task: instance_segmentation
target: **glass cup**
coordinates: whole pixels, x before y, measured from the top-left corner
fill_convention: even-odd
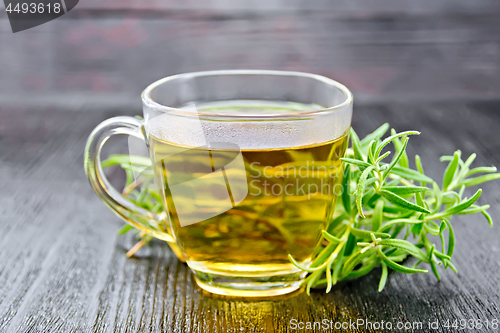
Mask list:
[[[290,257],[305,266],[309,265],[321,242],[321,231],[326,228],[332,217],[336,199],[341,192],[342,163],[340,159],[345,154],[352,113],[353,94],[343,85],[323,76],[297,72],[254,70],[225,70],[181,74],[159,80],[147,87],[142,94],[144,120],[128,117],[114,117],[103,122],[89,135],[84,158],[85,170],[94,191],[109,208],[131,225],[168,243],[178,258],[189,265],[199,286],[212,293],[240,296],[266,296],[284,294],[298,289],[306,274],[291,263]],[[113,134],[125,134],[145,142],[149,151],[149,158],[142,158],[143,169],[134,171],[136,176],[147,175],[154,180],[161,207],[156,213],[133,204],[112,187],[104,175],[100,154],[104,144]],[[129,150],[133,156],[138,149],[129,141]]]

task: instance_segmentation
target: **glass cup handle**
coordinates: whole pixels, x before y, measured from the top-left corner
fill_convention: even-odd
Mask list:
[[[142,131],[143,122],[133,117],[121,116],[108,119],[99,124],[91,133],[88,138],[84,154],[84,164],[85,172],[93,189],[100,199],[116,214],[128,223],[137,228],[157,238],[167,241],[173,251],[181,261],[185,261],[183,256],[174,239],[171,234],[161,231],[156,230],[152,225],[157,226],[162,219],[160,216],[134,204],[125,198],[110,184],[105,175],[102,168],[100,155],[103,147],[107,140],[112,136],[118,134],[126,134],[137,138],[146,141],[145,137]]]

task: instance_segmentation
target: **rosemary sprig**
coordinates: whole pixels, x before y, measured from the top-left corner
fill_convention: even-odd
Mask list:
[[[390,125],[384,124],[361,141],[352,128],[350,135],[352,146],[342,160],[346,163],[343,182],[343,193],[336,205],[336,212],[323,236],[322,247],[310,266],[306,267],[299,264],[289,256],[293,264],[303,270],[310,273],[305,280],[307,294],[314,287],[326,286],[327,293],[339,281],[356,278],[366,275],[378,266],[383,267],[379,285],[380,292],[387,282],[388,268],[403,273],[427,273],[427,269],[420,268],[421,264],[428,265],[438,280],[440,279],[438,265],[458,271],[451,261],[455,246],[454,230],[450,220],[453,215],[459,215],[480,213],[484,215],[491,226],[493,221],[487,211],[489,205],[480,206],[475,204],[483,190],[478,190],[469,198],[464,198],[464,188],[500,178],[495,167],[481,167],[469,169],[476,156],[474,153],[463,162],[459,149],[451,156],[443,156],[440,160],[448,162],[441,186],[424,173],[419,156],[415,156],[416,170],[410,168],[406,148],[410,135],[419,135],[416,131],[397,133],[392,129],[391,135],[382,141],[380,138],[388,131]],[[382,153],[385,147],[391,143],[395,146],[395,157],[389,162],[384,162],[391,152]],[[400,263],[411,255],[419,260],[411,267]],[[408,241],[411,235],[414,241]],[[477,176],[478,172],[485,175]]]
[[[149,158],[140,156],[123,155],[115,154],[108,157],[102,164],[102,168],[106,168],[119,165],[126,172],[126,180],[122,195],[135,204],[156,214],[161,214],[163,211],[163,206],[158,191],[149,187],[153,181],[153,172],[151,168],[151,162]],[[122,235],[131,231],[135,231],[139,240],[127,253],[126,256],[131,257],[140,249],[151,241],[153,237],[136,228],[129,224],[125,224],[118,232],[118,235]],[[133,170],[140,171],[140,176],[134,179]]]
[[[428,269],[419,268],[423,264],[428,265],[436,277],[440,279],[438,266],[458,271],[451,261],[455,246],[454,230],[450,220],[453,215],[482,213],[491,226],[493,221],[487,211],[489,205],[475,205],[482,191],[478,190],[469,198],[464,197],[465,188],[500,178],[495,167],[470,167],[477,155],[473,154],[463,161],[459,149],[451,156],[442,156],[441,161],[448,162],[441,185],[425,174],[419,156],[414,157],[416,169],[410,168],[406,148],[410,135],[418,135],[417,130],[398,133],[391,129],[391,136],[381,140],[390,127],[386,123],[360,141],[353,129],[350,134],[351,146],[343,160],[346,165],[342,184],[343,192],[336,204],[335,213],[323,234],[323,239],[310,265],[304,266],[289,256],[292,264],[309,273],[304,282],[308,295],[311,288],[326,287],[327,293],[339,281],[357,278],[367,274],[380,265],[382,270],[378,291],[383,289],[387,281],[389,268],[402,273],[426,273]],[[111,155],[103,164],[103,168],[118,164],[126,171],[127,179],[123,193],[130,201],[157,214],[163,212],[163,205],[157,191],[147,186],[152,183],[153,175],[151,168],[134,181],[133,171],[152,166],[149,158],[125,155]],[[118,233],[123,234],[132,230],[136,230],[139,241],[126,255],[131,256],[153,238],[129,225],[125,225]],[[394,158],[389,162],[384,162],[392,152],[382,152],[389,144],[393,144],[395,151]],[[418,261],[411,267],[400,263],[411,255]],[[167,226],[156,226],[163,229]]]

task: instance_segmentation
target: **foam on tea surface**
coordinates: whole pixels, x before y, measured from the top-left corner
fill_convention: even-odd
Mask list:
[[[274,149],[309,146],[334,140],[343,135],[349,128],[352,109],[350,105],[347,109],[322,114],[307,118],[283,118],[278,121],[280,115],[298,114],[302,111],[319,110],[321,106],[286,102],[254,101],[228,101],[199,104],[186,106],[182,109],[192,115],[182,115],[165,112],[155,118],[146,119],[147,132],[161,140],[188,147],[197,147],[226,142],[238,145],[243,150]],[[255,120],[233,118],[220,121],[211,121],[206,119],[208,114],[214,114],[229,115],[266,116],[271,114],[277,116],[272,118]],[[349,116],[344,115],[348,112]]]

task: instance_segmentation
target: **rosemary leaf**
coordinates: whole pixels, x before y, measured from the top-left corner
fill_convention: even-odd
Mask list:
[[[379,256],[386,265],[396,271],[409,274],[418,273],[427,273],[428,271],[424,269],[420,269],[414,268],[409,267],[398,264],[392,260],[387,257],[382,251],[379,247],[377,250]]]
[[[378,288],[378,291],[381,292],[384,288],[386,284],[388,274],[388,270],[387,266],[383,261],[381,265],[382,267],[382,272]]]
[[[392,192],[388,191],[382,189],[381,191],[380,189],[380,194],[386,199],[393,204],[410,210],[427,213],[430,213],[430,211],[423,207],[417,205],[397,195]]]
[[[383,186],[382,189],[393,193],[400,196],[402,195],[411,194],[419,192],[424,192],[429,189],[426,188],[428,187],[416,186]]]
[[[365,187],[365,183],[367,178],[371,172],[375,167],[371,165],[365,169],[359,178],[356,190],[356,207],[357,205],[359,215],[363,218],[365,217],[363,213],[362,206],[362,200]]]

